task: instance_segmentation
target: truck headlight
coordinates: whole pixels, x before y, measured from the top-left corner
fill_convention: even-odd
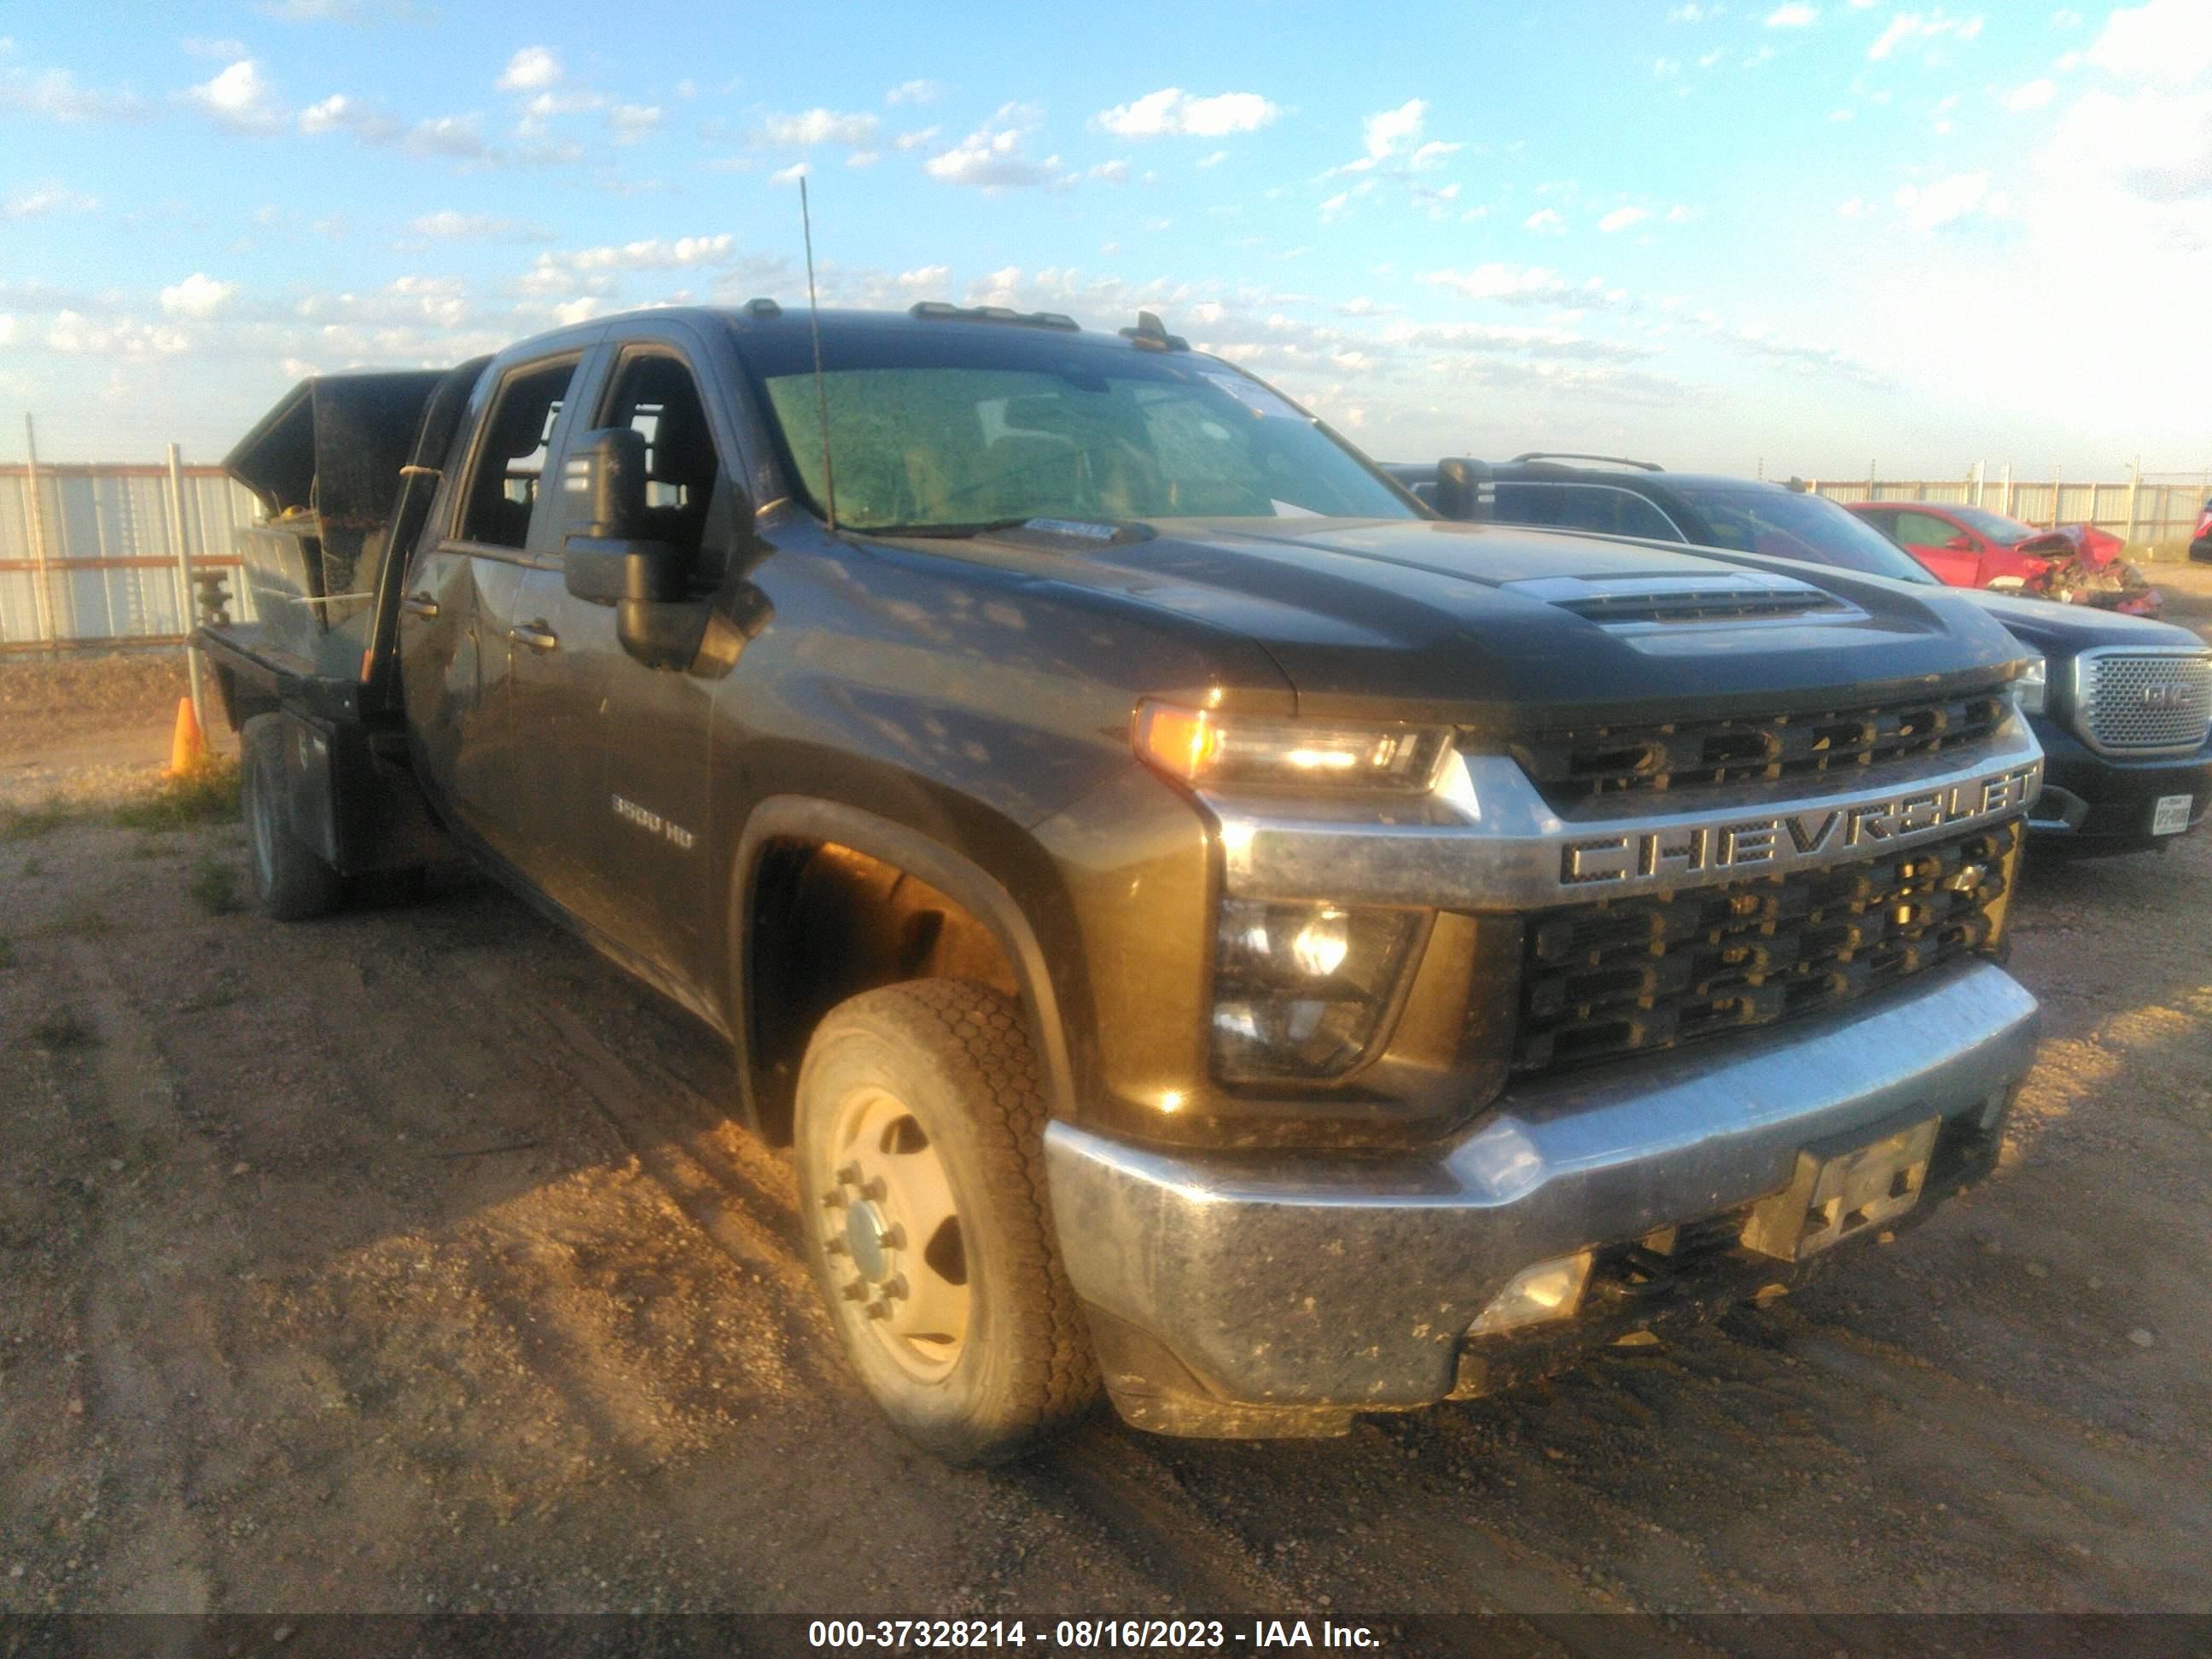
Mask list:
[[[2013,683],[2016,704],[2024,714],[2039,714],[2045,712],[2047,699],[2047,659],[2039,654],[2028,659]]]
[[[1434,784],[1449,744],[1449,729],[1407,726],[1374,726],[1223,714],[1147,700],[1137,710],[1133,735],[1138,756],[1157,769],[1198,787],[1230,786],[1419,793]]]
[[[1376,909],[1350,910],[1322,903],[1276,902],[1231,899],[1222,905],[1218,930],[1212,1024],[1212,1053],[1216,1073],[1224,1082],[1319,1081],[1343,1075],[1366,1054],[1396,991],[1421,919],[1415,913]]]

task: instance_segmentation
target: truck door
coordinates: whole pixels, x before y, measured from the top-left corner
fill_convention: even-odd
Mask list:
[[[530,715],[516,706],[514,667],[546,650],[543,618],[533,614],[526,590],[555,537],[553,516],[539,483],[582,357],[572,350],[557,357],[521,363],[507,370],[494,390],[489,412],[478,422],[450,539],[434,550],[431,560],[446,564],[466,562],[471,593],[468,654],[475,665],[475,684],[453,689],[448,732],[426,732],[425,743],[450,744],[450,757],[442,768],[433,762],[431,775],[442,781],[464,823],[502,857],[526,871],[538,861],[532,854],[540,830],[527,801],[519,734]]]
[[[557,848],[549,847],[544,885],[556,902],[676,983],[694,983],[709,939],[721,935],[704,902],[713,885],[707,871],[709,725],[717,679],[639,663],[621,647],[616,609],[568,595],[556,562],[532,574],[524,606],[558,636],[558,647],[516,664],[517,712],[530,711],[519,735],[539,816],[562,827]],[[623,346],[592,402],[592,414],[573,431],[631,426],[647,439],[648,539],[673,544],[691,560],[694,592],[709,594],[720,586],[731,548],[732,470],[714,432],[695,368],[672,344],[655,342]],[[581,501],[564,504],[562,532],[583,530]]]

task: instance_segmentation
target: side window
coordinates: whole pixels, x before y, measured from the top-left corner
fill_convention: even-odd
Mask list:
[[[727,556],[731,540],[726,519],[732,507],[730,483],[716,449],[696,380],[681,360],[659,354],[637,353],[623,361],[596,425],[600,428],[628,426],[641,433],[647,442],[647,538],[672,544],[708,563]]]
[[[1663,514],[1647,500],[1632,492],[1608,486],[1568,486],[1559,489],[1564,500],[1559,522],[1572,527],[1611,534],[1673,541],[1680,539]]]
[[[537,504],[549,441],[579,364],[575,359],[515,371],[501,386],[489,419],[465,497],[459,533],[463,540],[519,550],[526,546],[532,511]]]
[[[1899,539],[1909,544],[1928,547],[1942,547],[1960,532],[1949,523],[1926,514],[1904,512],[1897,516],[1894,533]]]

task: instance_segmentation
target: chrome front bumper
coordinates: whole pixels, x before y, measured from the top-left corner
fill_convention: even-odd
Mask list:
[[[1354,1411],[1418,1407],[1450,1395],[1467,1327],[1519,1270],[1539,1261],[1717,1214],[1785,1187],[1804,1146],[1907,1118],[1942,1116],[1990,1134],[2033,1060],[2037,1005],[2001,968],[1978,962],[1949,967],[1838,1012],[1647,1061],[1605,1067],[1511,1090],[1459,1140],[1425,1155],[1205,1155],[1144,1149],[1055,1121],[1045,1139],[1057,1231],[1070,1279],[1089,1309],[1109,1386],[1123,1415],[1140,1426],[1186,1433],[1258,1436],[1341,1432]]]

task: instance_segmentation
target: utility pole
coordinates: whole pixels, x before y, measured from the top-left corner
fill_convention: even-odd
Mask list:
[[[179,599],[181,626],[185,635],[191,696],[194,716],[203,732],[206,730],[201,658],[193,641],[193,576],[184,507],[184,483],[179,447],[173,442],[167,445],[170,528],[179,574]]]
[[[27,524],[34,563],[34,609],[39,641],[51,648],[58,647],[56,623],[50,586],[51,573],[44,531],[33,416],[27,410],[24,416],[27,443]]]

